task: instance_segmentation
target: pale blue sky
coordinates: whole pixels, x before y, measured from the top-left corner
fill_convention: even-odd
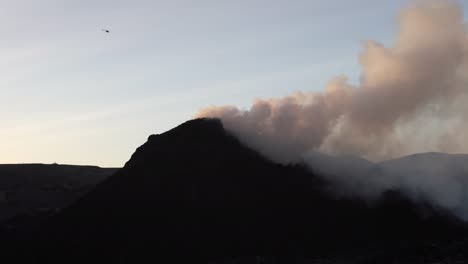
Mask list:
[[[342,0],[238,0],[234,1],[212,0],[173,0],[169,1],[145,0],[120,1],[116,0],[0,0],[0,163],[25,163],[34,162],[49,163],[88,164],[104,166],[122,166],[138,146],[144,143],[150,134],[163,132],[190,118],[203,106],[231,104],[247,108],[253,98],[281,96],[298,90],[320,91],[332,76],[344,74],[349,76],[352,82],[357,82],[360,70],[358,60],[364,41],[371,39],[390,45],[396,29],[395,14],[408,1]],[[110,35],[102,32],[103,28],[111,29]],[[462,3],[466,11],[468,3]]]

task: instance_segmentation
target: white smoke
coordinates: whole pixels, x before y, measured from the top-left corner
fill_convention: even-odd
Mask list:
[[[218,117],[222,119],[225,126],[236,134],[244,141],[277,161],[285,162],[296,161],[307,151],[316,150],[333,154],[348,154],[357,155],[373,160],[380,160],[411,153],[429,151],[464,152],[468,151],[468,140],[457,131],[466,125],[467,117],[466,97],[468,88],[468,33],[463,21],[462,11],[454,2],[441,0],[416,1],[399,15],[400,29],[393,47],[387,48],[373,41],[369,41],[360,57],[362,68],[361,83],[356,87],[348,83],[346,77],[341,76],[331,80],[323,92],[299,92],[283,98],[257,99],[249,110],[239,109],[233,106],[211,107],[202,109],[196,117]]]
[[[375,162],[413,153],[426,152],[468,153],[468,62],[468,31],[463,19],[463,13],[457,2],[442,0],[414,1],[398,15],[399,31],[392,47],[386,47],[374,41],[369,41],[360,57],[362,72],[360,84],[356,86],[349,84],[345,76],[336,77],[330,81],[323,92],[298,92],[282,98],[256,99],[250,109],[240,109],[234,106],[215,106],[202,109],[195,117],[216,117],[221,119],[224,126],[246,144],[275,161],[283,163],[305,161],[351,193],[375,198],[385,190],[400,189],[415,200],[431,201],[437,205],[452,210],[464,219],[468,219],[468,189],[468,167],[459,165],[464,161],[451,162],[437,162],[438,155],[415,163],[401,162],[374,163],[355,158],[333,159],[316,152],[338,155],[359,156]],[[436,163],[441,165],[434,169]]]
[[[372,201],[377,199],[386,190],[398,190],[415,202],[428,202],[438,207],[451,211],[464,220],[468,220],[468,154],[456,154],[430,153],[416,154],[378,163],[373,163],[363,159],[347,156],[333,157],[311,151],[303,159],[320,175],[326,177],[333,185],[333,194],[344,197],[355,196],[367,198]]]

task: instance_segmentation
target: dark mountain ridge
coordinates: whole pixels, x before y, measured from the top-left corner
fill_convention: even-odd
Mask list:
[[[100,258],[107,262],[128,263],[146,259],[155,261],[203,263],[247,256],[272,256],[291,264],[299,259],[338,258],[342,257],[351,261],[350,254],[365,263],[392,263],[396,259],[401,263],[421,263],[421,259],[440,259],[449,254],[457,254],[466,237],[466,225],[448,213],[425,208],[425,216],[417,210],[420,206],[413,203],[395,191],[387,192],[375,205],[362,200],[336,199],[323,190],[330,190],[328,183],[299,164],[286,166],[273,163],[256,152],[244,146],[224,129],[218,119],[195,119],[187,122],[163,134],[150,136],[145,144],[138,148],[124,167],[85,196],[52,219],[29,239],[35,250],[25,247],[31,259],[40,263],[63,262],[79,263]]]

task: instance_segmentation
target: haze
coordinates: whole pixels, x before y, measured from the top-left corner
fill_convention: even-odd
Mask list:
[[[2,38],[0,45],[0,68],[3,74],[0,80],[0,163],[20,163],[39,162],[48,163],[91,164],[103,166],[122,166],[134,150],[145,141],[149,134],[162,132],[190,118],[201,108],[211,105],[235,105],[242,108],[250,105],[253,98],[281,97],[296,91],[321,91],[332,77],[341,74],[348,75],[350,84],[357,84],[360,76],[358,57],[366,40],[371,39],[387,44],[392,43],[396,30],[395,15],[406,1],[315,1],[163,1],[0,1],[0,30]],[[110,35],[102,32],[103,28],[110,29]],[[467,4],[463,2],[462,6],[466,14]]]

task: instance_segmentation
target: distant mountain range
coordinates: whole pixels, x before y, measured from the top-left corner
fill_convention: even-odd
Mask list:
[[[419,162],[418,155],[376,164],[354,157],[332,157],[312,152],[307,158],[312,167],[303,164],[289,165],[275,164],[241,143],[225,129],[218,119],[195,119],[187,122],[165,133],[150,136],[145,144],[139,147],[122,169],[98,184],[92,190],[32,231],[15,236],[2,256],[35,263],[81,263],[85,262],[128,263],[150,262],[171,263],[434,263],[462,263],[468,259],[468,225],[450,210],[445,210],[424,199],[414,199],[395,187],[402,181],[381,181],[380,177],[391,170],[407,169],[407,163],[415,164],[414,173],[423,173],[434,169]],[[432,166],[440,161],[441,166],[456,166],[442,157],[458,160],[458,156],[428,153]],[[378,178],[366,181],[363,175],[369,175],[370,170]],[[365,195],[355,195],[360,187]],[[459,165],[466,164],[461,161],[452,161]],[[353,180],[346,180],[347,174]]]
[[[9,165],[0,165],[0,233],[11,231],[30,225],[38,223],[40,219],[44,219],[48,216],[53,214],[80,198],[93,188],[98,183],[103,181],[109,176],[118,170],[115,168],[101,168],[93,166],[77,166],[52,164],[48,165],[44,164],[11,164]]]

